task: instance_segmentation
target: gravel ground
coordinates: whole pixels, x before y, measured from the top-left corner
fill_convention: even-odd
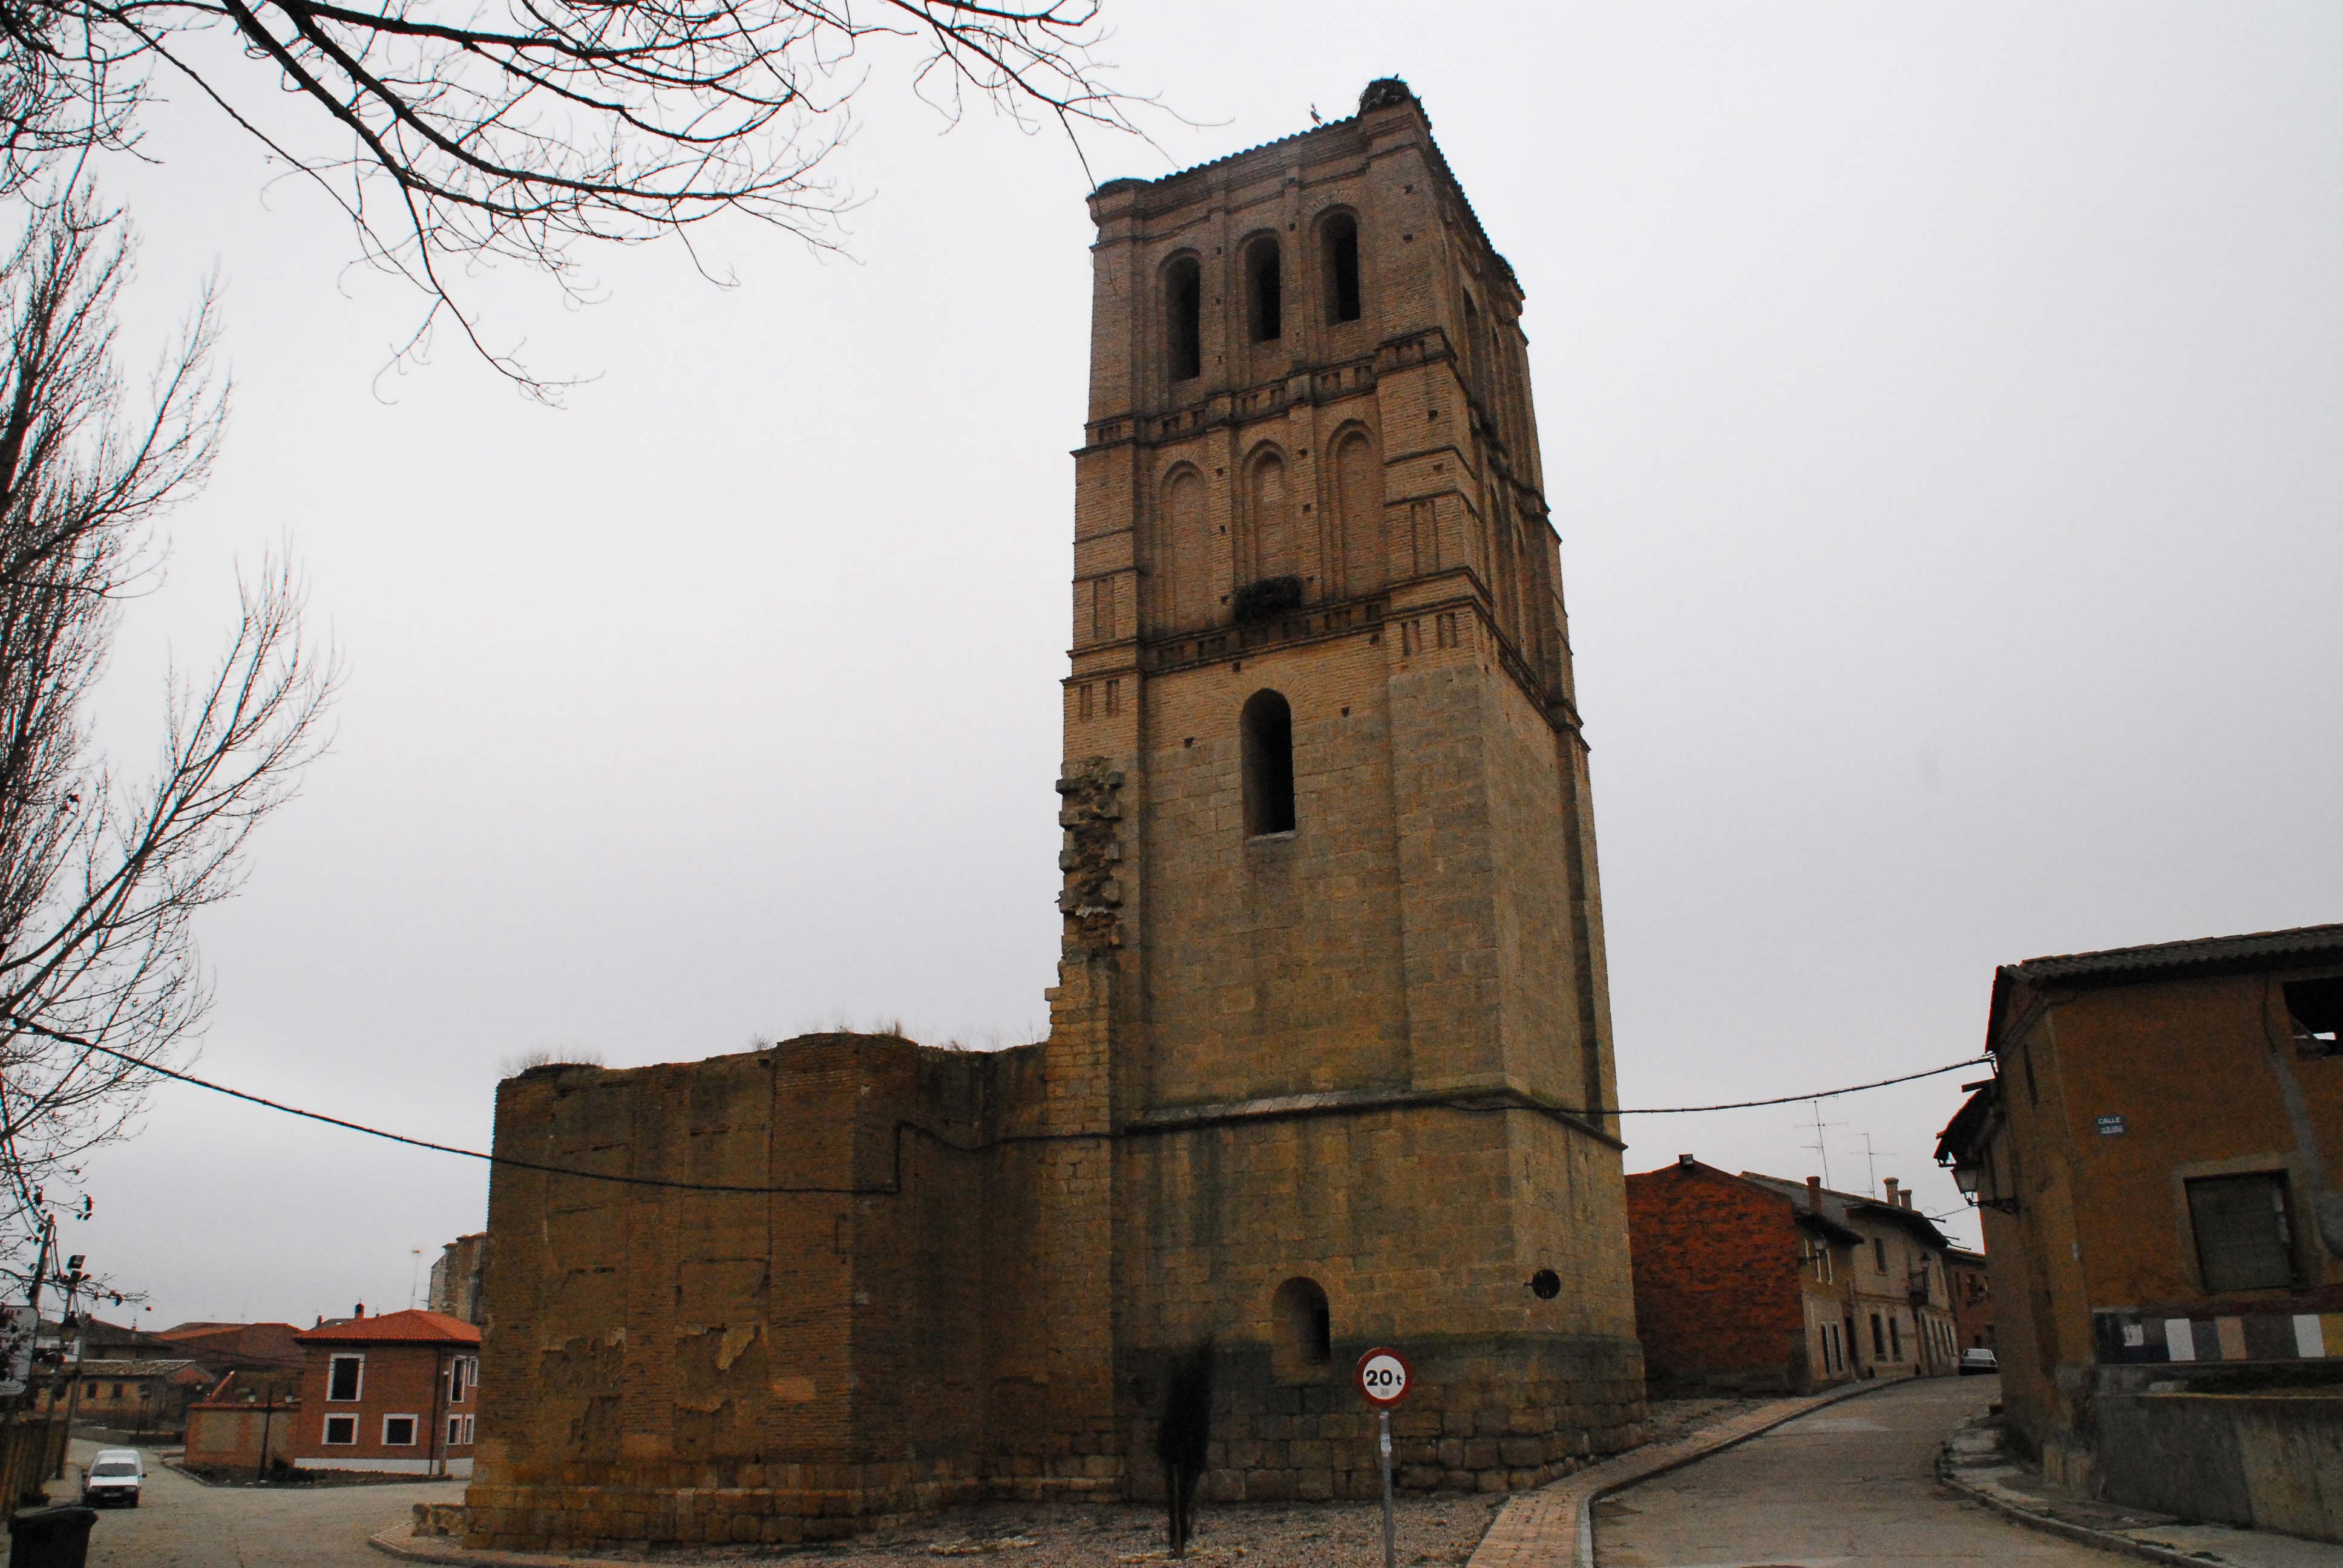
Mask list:
[[[1651,1401],[1648,1406],[1648,1442],[1669,1442],[1695,1432],[1775,1402],[1775,1398],[1700,1398]]]
[[[1026,1505],[998,1503],[934,1514],[901,1530],[844,1543],[789,1553],[793,1560],[865,1565],[946,1563],[963,1560],[1011,1568],[1088,1568],[1166,1561],[1163,1509],[1153,1505]],[[1203,1563],[1242,1563],[1254,1568],[1381,1568],[1382,1530],[1379,1504],[1347,1503],[1202,1504],[1187,1560]],[[1404,1566],[1465,1563],[1504,1499],[1503,1494],[1401,1498],[1394,1506],[1399,1563]],[[741,1559],[773,1555],[771,1549],[742,1548]]]
[[[1159,1504],[1023,1504],[999,1503],[928,1515],[899,1529],[834,1544],[799,1548],[764,1546],[636,1548],[597,1553],[597,1559],[643,1562],[672,1567],[780,1560],[872,1568],[966,1561],[1002,1568],[1099,1568],[1166,1562],[1163,1512]],[[1381,1512],[1377,1503],[1344,1503],[1203,1504],[1188,1560],[1207,1564],[1243,1563],[1244,1568],[1381,1568]],[[1397,1561],[1407,1568],[1466,1563],[1507,1498],[1503,1493],[1403,1497],[1395,1505]],[[1655,1401],[1649,1409],[1653,1441],[1669,1441],[1770,1402],[1752,1398]]]

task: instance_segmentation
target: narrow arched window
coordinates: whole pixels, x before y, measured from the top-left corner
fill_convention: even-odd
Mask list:
[[[1175,259],[1165,274],[1165,302],[1171,379],[1174,381],[1191,379],[1202,374],[1201,273],[1197,259],[1190,255]]]
[[[1287,1281],[1277,1290],[1272,1304],[1273,1371],[1279,1378],[1303,1378],[1332,1362],[1331,1317],[1327,1294],[1315,1281],[1298,1277]]]
[[[1254,693],[1242,710],[1241,723],[1244,820],[1246,836],[1254,837],[1296,830],[1292,714],[1288,700],[1277,691],[1266,689]]]
[[[1325,267],[1325,287],[1329,322],[1336,324],[1358,320],[1363,313],[1356,218],[1347,212],[1332,216],[1321,229]]]
[[[1279,243],[1274,237],[1263,236],[1251,243],[1244,254],[1251,338],[1257,343],[1282,337],[1282,270]]]
[[[1353,595],[1373,592],[1383,587],[1386,575],[1382,474],[1365,433],[1354,430],[1338,443],[1333,467],[1338,518],[1341,528],[1344,592]]]

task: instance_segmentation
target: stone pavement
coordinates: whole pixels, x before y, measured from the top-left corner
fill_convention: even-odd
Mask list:
[[[1956,1428],[1944,1444],[1939,1471],[1947,1483],[2018,1523],[2159,1562],[2197,1568],[2209,1564],[2237,1568],[2343,1568],[2343,1546],[2220,1524],[2184,1523],[2169,1516],[2077,1496],[2050,1486],[2004,1453],[1997,1431],[1975,1419]]]
[[[369,1537],[409,1513],[416,1501],[460,1501],[462,1481],[415,1482],[367,1486],[269,1488],[207,1486],[159,1463],[153,1449],[145,1449],[147,1476],[139,1508],[102,1510],[89,1537],[88,1568],[386,1568],[385,1559],[369,1547]],[[48,1487],[54,1501],[77,1501],[80,1465],[95,1453],[98,1445],[76,1439],[65,1479]]]
[[[1596,1563],[1603,1568],[1704,1568],[1763,1563],[1771,1568],[1835,1568],[1854,1564],[1893,1564],[1896,1568],[2115,1568],[2098,1548],[2029,1530],[1944,1486],[1937,1479],[1936,1456],[1946,1433],[1964,1417],[1981,1412],[1998,1392],[1998,1379],[1938,1378],[1893,1382],[1847,1405],[1807,1412],[1738,1445],[1602,1499],[1592,1509]]]
[[[1667,1443],[1647,1445],[1512,1499],[1471,1558],[1468,1568],[1592,1568],[1594,1556],[1590,1506],[1598,1498],[1704,1457],[1825,1406],[1895,1385],[1866,1381],[1810,1395],[1775,1402]]]

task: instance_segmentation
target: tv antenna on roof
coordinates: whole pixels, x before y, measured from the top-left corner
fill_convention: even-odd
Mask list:
[[[1892,1157],[1897,1151],[1877,1151],[1873,1147],[1872,1136],[1867,1130],[1863,1135],[1865,1144],[1866,1161],[1870,1181],[1868,1195],[1877,1197],[1880,1191],[1875,1167],[1876,1159],[1882,1152]]]
[[[1816,1151],[1821,1162],[1823,1181],[1825,1187],[1832,1185],[1829,1168],[1825,1129],[1828,1127],[1845,1127],[1846,1123],[1825,1123],[1821,1120],[1819,1100],[1810,1103],[1814,1117],[1815,1143],[1800,1146]]]

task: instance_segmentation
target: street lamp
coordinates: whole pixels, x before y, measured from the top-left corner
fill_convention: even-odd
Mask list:
[[[1952,1168],[1956,1183],[1964,1199],[1978,1209],[1988,1209],[2014,1216],[2020,1211],[2016,1198],[1979,1197],[1978,1191],[1981,1184],[1982,1166],[1956,1164]]]

